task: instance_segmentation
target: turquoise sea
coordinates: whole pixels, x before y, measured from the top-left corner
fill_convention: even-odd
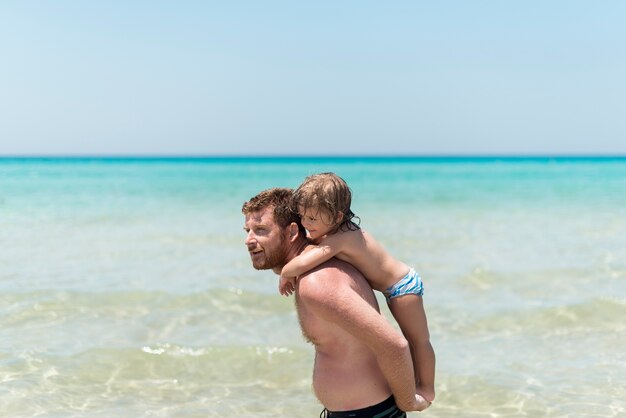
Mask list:
[[[331,170],[344,177],[353,190],[353,208],[362,223],[394,256],[418,268],[426,284],[425,304],[437,360],[437,400],[423,417],[625,417],[626,409],[626,158],[258,158],[0,158],[0,417],[317,417],[321,408],[310,391],[313,350],[300,335],[292,299],[279,296],[274,274],[252,270],[245,246],[241,204],[262,189],[276,186],[296,187],[307,174]]]

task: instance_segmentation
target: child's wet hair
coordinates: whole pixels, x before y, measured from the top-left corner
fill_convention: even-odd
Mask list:
[[[351,202],[351,191],[347,184],[342,178],[331,172],[325,172],[306,177],[302,184],[294,191],[292,198],[292,207],[294,211],[298,212],[301,208],[306,210],[311,208],[325,212],[330,215],[334,222],[341,213],[341,219],[337,225],[340,230],[359,230],[358,222],[360,219],[350,210]]]

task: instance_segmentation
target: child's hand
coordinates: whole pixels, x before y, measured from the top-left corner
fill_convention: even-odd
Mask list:
[[[279,293],[284,296],[289,296],[295,292],[296,277],[289,277],[283,276],[281,275],[279,283]]]

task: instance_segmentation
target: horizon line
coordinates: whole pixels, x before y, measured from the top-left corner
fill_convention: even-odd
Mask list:
[[[7,154],[0,154],[0,159],[35,158],[50,159],[54,158],[65,159],[91,158],[96,159],[128,159],[132,158],[141,159],[220,159],[274,158],[309,158],[313,159],[326,158],[428,158],[626,158],[626,153],[617,153],[613,154],[603,153],[585,153],[573,152],[571,153],[449,153],[432,153],[382,154],[365,153],[357,154],[338,153],[334,154],[299,154],[295,153],[275,154],[212,154],[142,153],[131,153],[125,154],[121,153],[95,154],[85,153],[69,154],[31,154],[27,153]]]

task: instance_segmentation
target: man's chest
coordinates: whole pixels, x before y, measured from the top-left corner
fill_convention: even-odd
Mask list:
[[[298,319],[303,336],[309,342],[318,345],[325,332],[322,319],[314,315],[301,300],[296,293],[295,301]]]

